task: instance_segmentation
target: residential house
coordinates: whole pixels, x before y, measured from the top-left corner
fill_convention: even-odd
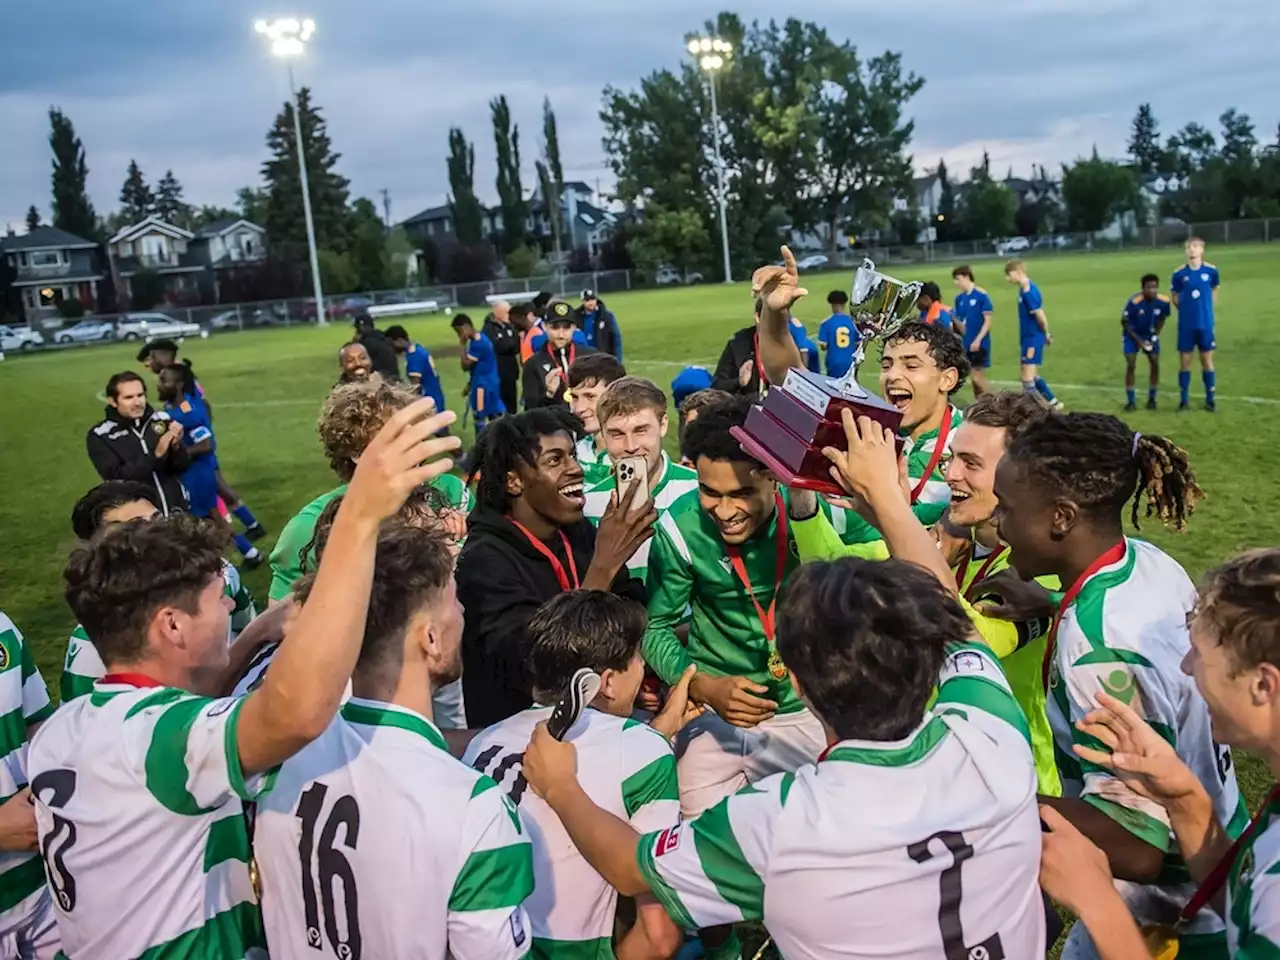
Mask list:
[[[170,223],[156,214],[123,228],[107,244],[124,293],[131,296],[131,280],[142,270],[151,270],[163,277],[166,298],[171,301],[218,300],[218,272],[258,263],[266,257],[266,234],[263,228],[241,218],[228,218],[211,223],[194,233]]]
[[[58,318],[58,303],[78,299],[88,311],[96,309],[98,298],[98,284],[103,278],[98,244],[51,226],[41,226],[20,237],[11,232],[0,239],[0,254],[7,262],[12,279],[11,286],[16,290],[25,321],[34,326],[40,325],[43,320]]]
[[[403,221],[399,225],[413,244],[420,248],[431,242],[438,247],[456,242],[456,228],[452,206],[447,204],[428,208]],[[491,209],[482,209],[482,231],[489,236],[497,233],[500,227],[500,209],[495,207]]]

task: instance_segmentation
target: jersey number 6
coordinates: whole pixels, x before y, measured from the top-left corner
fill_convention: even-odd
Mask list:
[[[358,899],[354,874],[347,859],[335,846],[338,828],[344,827],[344,846],[354,852],[358,841],[360,814],[355,799],[349,795],[341,796],[335,801],[321,830],[317,852],[315,842],[316,827],[320,819],[328,789],[324,783],[316,782],[300,797],[296,815],[302,822],[299,850],[307,944],[314,949],[321,949],[320,911],[317,900],[322,904],[324,932],[339,960],[360,960],[362,948],[358,911]],[[345,937],[339,929],[335,909],[334,881],[341,882],[343,898]],[[313,884],[312,862],[314,850],[318,876]]]
[[[76,825],[56,812],[52,812],[53,828],[46,834],[41,844],[41,854],[45,862],[47,875],[54,897],[62,910],[69,913],[74,910],[76,903],[76,884],[64,861],[65,855],[77,840]],[[65,807],[76,789],[77,775],[73,769],[59,769],[45,772],[36,777],[31,785],[32,794],[54,811]]]

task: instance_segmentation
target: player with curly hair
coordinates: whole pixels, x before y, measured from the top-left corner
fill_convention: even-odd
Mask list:
[[[1103,767],[1074,757],[1073,747],[1097,743],[1076,727],[1104,692],[1132,706],[1158,728],[1207,787],[1218,815],[1236,835],[1248,823],[1227,750],[1214,742],[1208,708],[1181,665],[1191,649],[1187,623],[1196,605],[1195,587],[1179,563],[1154,545],[1124,536],[1125,513],[1136,527],[1142,513],[1180,531],[1203,496],[1185,452],[1166,438],[1136,433],[1116,417],[1074,412],[1046,418],[1015,436],[995,474],[999,536],[1011,547],[1010,564],[1023,578],[1056,575],[1067,589],[1050,632],[1043,672],[1064,797],[1047,801],[1107,853],[1124,897],[1139,923],[1166,923],[1169,904],[1181,909],[1193,892],[1165,810]],[[1215,911],[1205,908],[1188,921],[1184,941],[1220,942],[1225,928]],[[1083,926],[1074,928],[1063,957],[1096,956]]]

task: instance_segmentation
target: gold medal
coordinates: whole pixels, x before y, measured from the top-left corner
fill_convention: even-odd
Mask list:
[[[768,670],[771,676],[776,680],[781,680],[787,677],[788,671],[776,649],[771,649],[768,661]]]
[[[256,899],[261,903],[262,895],[260,872],[255,858],[251,857],[249,863],[249,877]]]
[[[1141,927],[1141,934],[1150,956],[1155,960],[1175,960],[1179,952],[1179,937],[1177,927],[1166,924],[1146,924]]]

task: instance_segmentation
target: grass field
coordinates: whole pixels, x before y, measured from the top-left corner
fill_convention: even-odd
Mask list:
[[[1267,513],[1265,488],[1280,474],[1280,303],[1269,296],[1280,265],[1280,247],[1215,248],[1209,255],[1223,276],[1218,326],[1219,413],[1176,414],[1176,355],[1164,357],[1162,410],[1129,415],[1135,430],[1169,435],[1189,450],[1208,498],[1183,536],[1153,526],[1142,531],[1178,558],[1194,576],[1243,547],[1280,544],[1280,516]],[[73,618],[61,598],[60,571],[71,543],[69,512],[76,498],[98,480],[84,451],[84,432],[101,417],[101,389],[111,373],[137,367],[134,346],[117,346],[11,358],[0,365],[0,590],[0,605],[27,635],[46,679],[54,687]],[[350,330],[337,327],[266,330],[189,341],[183,346],[212,400],[223,472],[273,533],[298,507],[335,483],[319,450],[313,423],[321,401],[336,377],[336,351]],[[1032,276],[1041,286],[1055,339],[1043,373],[1069,408],[1119,413],[1124,400],[1118,315],[1145,271],[1167,277],[1180,262],[1171,253],[1141,253],[1046,258],[1029,262]],[[726,339],[752,317],[749,288],[739,284],[619,294],[607,299],[622,325],[628,370],[664,385],[687,363],[714,364]],[[979,282],[992,294],[996,308],[993,376],[1004,383],[1017,380],[1016,300],[994,261],[977,264]],[[463,379],[448,318],[438,315],[404,320],[412,336],[429,347],[441,371],[451,405],[459,406]],[[825,314],[825,293],[849,285],[846,273],[805,276],[811,294],[796,310],[812,332]],[[950,264],[933,264],[910,278],[935,279],[951,296]],[[246,577],[257,595],[266,600],[266,567]],[[864,369],[864,383],[875,384],[874,357]],[[1250,769],[1250,794],[1259,784]]]

